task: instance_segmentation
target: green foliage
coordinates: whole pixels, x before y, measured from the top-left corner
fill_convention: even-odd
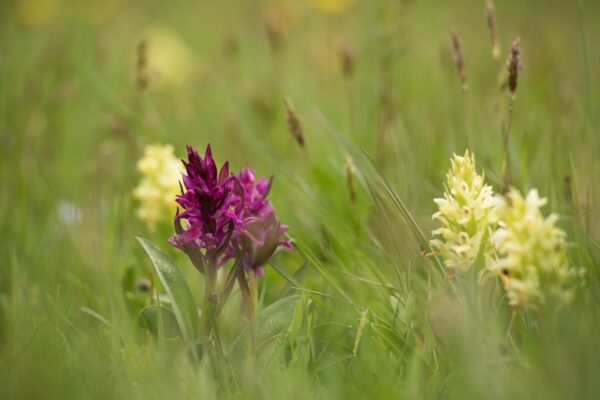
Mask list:
[[[496,1],[495,10],[501,58],[493,59],[483,1],[357,1],[343,14],[321,14],[307,2],[287,0],[198,2],[108,1],[20,0],[0,3],[0,341],[0,399],[87,398],[111,399],[198,398],[258,399],[349,398],[598,398],[600,393],[600,224],[598,99],[600,76],[600,3],[592,1]],[[202,148],[210,141],[218,163],[229,160],[234,171],[248,163],[261,175],[275,175],[270,197],[296,248],[277,253],[258,283],[259,300],[252,326],[236,285],[218,316],[222,363],[208,347],[197,308],[205,297],[203,278],[184,255],[168,244],[172,224],[158,224],[153,232],[135,217],[138,204],[131,193],[140,180],[135,165],[147,143],[173,144],[176,156],[184,157],[186,143]],[[434,198],[441,197],[451,155],[471,151],[496,194],[503,190],[503,137],[512,104],[508,167],[512,184],[523,193],[536,187],[565,233],[569,265],[586,271],[567,309],[549,301],[538,311],[510,308],[501,281],[478,282],[477,271],[451,274],[430,251]],[[520,36],[523,65],[514,101],[500,85],[511,41]],[[301,148],[286,129],[284,98],[292,99],[305,136]],[[451,25],[461,41],[468,90],[464,92],[452,55]],[[149,52],[165,50],[141,72],[140,45],[145,39]],[[354,164],[352,196],[344,166],[349,156]],[[220,290],[232,264],[222,266],[216,285]]]

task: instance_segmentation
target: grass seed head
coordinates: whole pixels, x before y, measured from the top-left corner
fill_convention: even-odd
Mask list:
[[[285,112],[286,120],[288,124],[288,128],[291,134],[301,147],[304,147],[304,137],[302,125],[301,121],[296,112],[293,104],[290,98],[285,98]]]
[[[492,0],[488,0],[487,4],[486,17],[487,24],[492,44],[492,53],[493,57],[497,60],[500,56],[500,46],[498,41],[497,32],[494,13],[494,5]]]
[[[338,43],[338,51],[341,68],[343,74],[348,77],[354,75],[355,60],[356,56],[355,51],[351,43],[346,39],[341,39]]]
[[[516,92],[518,82],[518,78],[519,74],[523,67],[521,60],[521,55],[520,40],[518,37],[512,44],[511,49],[511,53],[507,64],[508,72],[508,86],[511,93],[514,96]]]
[[[459,75],[461,82],[463,91],[468,91],[468,86],[465,67],[464,58],[462,50],[461,45],[457,32],[453,29],[451,31],[452,46],[453,45],[454,58]]]
[[[349,196],[352,204],[356,203],[357,195],[355,186],[354,181],[354,176],[356,173],[356,168],[353,161],[352,157],[349,155],[345,155],[344,172]]]
[[[148,84],[148,78],[147,65],[148,61],[147,50],[147,41],[144,39],[139,42],[137,49],[136,75],[136,80],[139,88],[143,90],[147,88]]]

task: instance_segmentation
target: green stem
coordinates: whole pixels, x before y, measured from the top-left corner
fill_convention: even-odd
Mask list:
[[[215,293],[216,279],[216,271],[213,265],[209,264],[205,270],[205,294],[203,312],[203,316],[204,328],[206,333],[209,338],[213,327],[213,316],[212,318],[213,308],[210,302],[214,300]]]
[[[510,133],[512,122],[512,118],[515,96],[511,94],[509,102],[507,119],[503,131],[503,150],[504,152],[503,157],[502,172],[503,188],[503,192],[507,192],[511,183],[511,172],[509,162],[509,153]]]
[[[215,368],[218,378],[227,378],[226,376],[224,366],[226,361],[217,322],[217,307],[219,298],[216,292],[216,287],[217,269],[215,263],[207,263],[205,270],[205,298],[203,311],[204,327],[210,342],[214,340],[214,345],[216,352],[216,363]],[[222,379],[218,379],[225,384],[228,383]]]
[[[254,321],[256,297],[256,290],[252,288],[246,278],[246,274],[243,268],[238,269],[238,281],[247,313],[246,317],[251,340],[251,346],[252,354],[255,355],[256,343],[254,329]],[[250,277],[250,284],[254,286],[256,282],[256,279],[252,279],[254,276],[252,270],[248,274]]]
[[[580,33],[584,62],[586,71],[587,89],[588,116],[592,127],[592,134],[594,138],[595,136],[594,130],[595,126],[594,105],[593,99],[591,65],[587,42],[587,37],[585,29],[584,18],[583,0],[578,0],[578,12],[580,27]],[[595,152],[596,141],[591,148]]]

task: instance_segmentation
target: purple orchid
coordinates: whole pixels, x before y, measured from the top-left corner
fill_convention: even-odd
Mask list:
[[[281,246],[288,249],[292,247],[290,243],[283,238],[288,226],[280,224],[271,203],[267,198],[272,184],[272,178],[268,181],[263,177],[257,180],[253,171],[246,166],[239,174],[235,175],[243,190],[244,207],[243,222],[231,238],[232,246],[228,249],[232,257],[239,256],[243,267],[247,270],[252,270],[260,276],[264,275],[264,265],[271,257],[277,248]]]
[[[187,147],[188,161],[182,161],[187,174],[182,174],[182,179],[186,190],[175,200],[184,210],[175,217],[175,229],[177,234],[170,239],[172,244],[188,253],[198,268],[203,272],[204,266],[197,263],[199,258],[205,258],[213,265],[227,245],[233,231],[241,222],[235,211],[241,211],[241,200],[233,192],[234,183],[230,176],[228,163],[223,164],[217,176],[217,168],[209,144],[203,159],[191,146]],[[181,220],[186,220],[187,230],[183,230]],[[199,249],[204,251],[203,257],[199,257]]]
[[[184,210],[175,217],[175,226],[176,234],[169,240],[173,245],[185,252],[200,271],[204,273],[207,263],[209,268],[215,268],[225,263],[232,258],[237,259],[247,272],[251,270],[262,276],[264,271],[263,267],[279,246],[290,248],[291,244],[282,238],[288,227],[279,223],[271,203],[267,198],[272,182],[272,178],[268,181],[263,177],[257,180],[253,171],[247,167],[237,174],[230,174],[227,161],[218,172],[209,144],[203,159],[191,146],[187,147],[189,161],[183,161],[186,171],[182,176],[185,189],[177,198],[177,202]],[[183,228],[181,220],[186,220],[187,230]]]

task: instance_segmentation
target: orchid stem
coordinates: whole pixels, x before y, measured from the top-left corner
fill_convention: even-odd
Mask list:
[[[251,336],[252,356],[254,357],[256,353],[256,341],[254,325],[255,320],[255,316],[258,300],[258,282],[256,278],[256,274],[254,271],[250,271],[248,275],[249,275],[249,281],[251,300],[251,310],[248,316],[249,323],[249,327]]]
[[[222,371],[224,370],[225,356],[219,332],[216,314],[217,314],[218,296],[215,291],[216,285],[217,271],[215,263],[209,263],[206,268],[205,281],[205,302],[203,311],[204,313],[204,325],[208,338],[214,340],[214,345],[217,357],[217,365],[215,366],[219,376],[223,376]]]
[[[247,311],[247,316],[246,314],[251,341],[251,350],[253,355],[255,354],[256,346],[256,341],[254,329],[254,318],[257,299],[256,280],[253,271],[248,272],[249,279],[246,279],[246,274],[243,268],[240,268],[237,272],[237,277],[240,288]]]

